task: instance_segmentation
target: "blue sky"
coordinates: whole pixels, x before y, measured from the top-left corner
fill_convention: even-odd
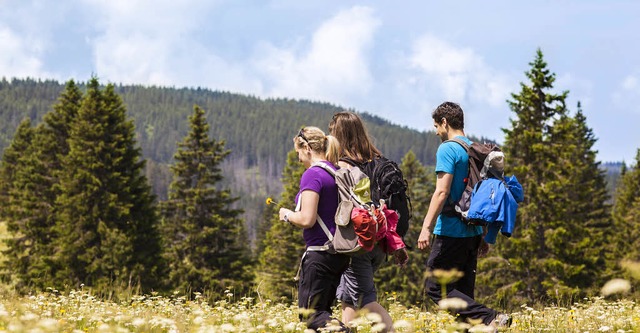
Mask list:
[[[432,130],[431,111],[444,100],[459,102],[466,113],[466,133],[503,140],[501,128],[509,126],[509,118],[513,116],[506,102],[511,93],[518,92],[538,48],[542,49],[550,70],[557,75],[555,92],[569,90],[569,105],[572,111],[580,100],[589,125],[599,140],[595,147],[601,161],[632,161],[640,144],[640,52],[638,40],[640,1],[557,0],[553,1],[373,1],[285,0],[263,1],[161,0],[0,0],[0,76],[86,81],[94,73],[103,82],[188,87],[203,87],[264,97],[283,97],[326,102],[378,115],[395,123],[420,130]]]

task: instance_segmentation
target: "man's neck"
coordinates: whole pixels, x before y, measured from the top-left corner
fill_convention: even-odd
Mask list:
[[[466,136],[463,130],[451,129],[450,129],[447,134],[448,139],[452,139],[458,136]]]

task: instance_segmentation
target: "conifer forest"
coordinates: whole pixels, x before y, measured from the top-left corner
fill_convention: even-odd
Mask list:
[[[326,131],[333,114],[345,109],[328,103],[286,99],[269,99],[197,88],[178,88],[111,84],[92,76],[85,82],[3,78],[0,82],[0,274],[2,294],[37,295],[55,312],[74,310],[61,302],[54,306],[42,295],[64,294],[64,300],[96,306],[100,299],[149,307],[147,301],[154,298],[195,321],[197,311],[211,311],[212,307],[226,308],[236,316],[251,308],[251,316],[265,316],[233,322],[262,322],[272,315],[257,307],[254,300],[272,302],[281,308],[268,308],[295,320],[295,277],[304,245],[300,229],[278,220],[278,207],[293,207],[303,169],[293,149],[292,139],[302,126],[317,126]],[[503,128],[507,175],[515,175],[525,190],[524,201],[519,205],[515,233],[509,238],[500,236],[487,256],[479,260],[475,298],[493,307],[521,313],[519,324],[536,326],[533,306],[553,305],[567,308],[585,300],[612,312],[601,298],[604,285],[615,279],[629,282],[624,299],[614,295],[615,306],[629,310],[638,322],[626,327],[639,328],[638,305],[629,305],[625,299],[638,300],[640,289],[640,145],[635,160],[603,163],[596,159],[596,138],[580,105],[567,105],[568,90],[556,87],[553,69],[539,49],[529,64],[518,91],[513,91],[506,104],[511,111],[509,128]],[[414,214],[405,240],[411,248],[409,265],[400,269],[389,259],[375,275],[377,289],[401,330],[413,310],[434,308],[424,298],[425,263],[429,253],[418,251],[416,243],[435,185],[434,160],[440,140],[432,131],[420,132],[356,110],[362,116],[378,148],[389,158],[398,162],[407,181]],[[407,323],[413,331],[447,330],[455,321],[442,317],[432,317],[439,326],[417,328],[415,322]],[[302,331],[300,327],[275,322],[273,331]],[[84,328],[66,326],[59,322],[53,327],[63,330]],[[153,326],[141,326],[140,331],[152,331]],[[6,311],[4,307],[0,309],[0,324]]]

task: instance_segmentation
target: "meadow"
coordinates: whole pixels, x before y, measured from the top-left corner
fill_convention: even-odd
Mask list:
[[[133,295],[118,302],[102,300],[94,296],[87,290],[78,290],[64,294],[52,289],[47,292],[29,296],[17,296],[5,291],[0,302],[0,332],[250,332],[305,332],[305,325],[298,320],[299,311],[295,305],[268,301],[245,297],[239,298],[228,291],[225,299],[209,302],[198,293],[192,300],[177,294],[172,296],[146,295]],[[640,332],[640,310],[636,302],[624,299],[612,300],[596,297],[565,307],[558,306],[535,308],[524,305],[513,315],[513,324],[506,332]],[[391,294],[388,299],[390,313],[394,320],[396,332],[492,332],[490,328],[483,325],[456,322],[455,317],[441,310],[433,309],[407,308],[397,303]],[[364,314],[352,324],[358,333],[379,332],[382,328],[378,317],[372,314]]]
[[[298,319],[301,313],[295,304],[269,301],[256,297],[241,297],[227,290],[225,299],[212,300],[199,294],[189,298],[176,292],[171,296],[152,295],[138,295],[130,291],[122,291],[108,295],[95,295],[89,287],[64,293],[53,289],[26,296],[18,295],[8,286],[0,286],[0,332],[72,332],[76,333],[91,332],[253,332],[257,333],[278,332],[305,332],[306,326]],[[524,303],[516,312],[512,312],[513,322],[511,328],[500,331],[509,332],[640,332],[640,307],[635,300],[620,298],[619,294],[628,292],[631,287],[627,280],[615,279],[603,287],[602,293],[611,296],[586,298],[577,303],[560,306],[530,306]],[[398,302],[393,294],[387,294],[385,302],[394,321],[396,332],[493,332],[493,329],[477,323],[461,323],[453,316],[435,306],[431,308],[406,307]],[[380,332],[383,328],[378,315],[362,313],[361,317],[351,323],[358,333]],[[640,281],[640,263],[624,263],[636,279]],[[0,236],[5,235],[4,224],[0,223]],[[339,309],[336,305],[334,314],[339,317]],[[329,326],[326,331],[330,331],[336,327]],[[4,243],[0,241],[0,249],[4,248]]]

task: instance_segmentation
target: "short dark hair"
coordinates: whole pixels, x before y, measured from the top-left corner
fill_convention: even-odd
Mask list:
[[[449,102],[444,102],[435,109],[432,114],[433,119],[436,123],[441,124],[444,117],[446,119],[448,124],[451,128],[460,130],[464,129],[464,114],[462,108],[457,103]]]

